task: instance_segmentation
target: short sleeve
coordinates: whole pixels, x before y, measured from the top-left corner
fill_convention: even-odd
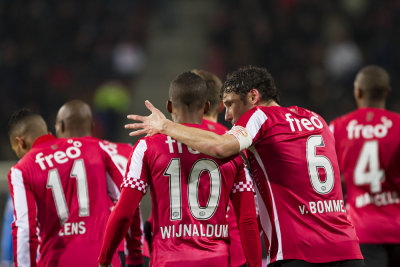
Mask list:
[[[236,137],[239,142],[241,151],[248,148],[252,145],[255,144],[262,135],[261,134],[263,127],[268,118],[266,114],[262,110],[258,108],[253,108],[242,115],[230,131],[227,132],[227,134],[230,134]]]
[[[149,172],[145,164],[146,158],[147,145],[145,140],[141,139],[134,147],[130,156],[128,163],[126,174],[123,182],[121,188],[125,187],[135,189],[145,194],[146,194],[149,183],[148,180],[149,176]]]
[[[236,176],[234,182],[232,189],[232,193],[245,192],[253,192],[254,194],[254,189],[250,173],[246,167],[245,166],[242,159],[240,159],[241,163],[238,168],[238,171]]]

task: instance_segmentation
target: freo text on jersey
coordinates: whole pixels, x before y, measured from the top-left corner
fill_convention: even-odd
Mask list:
[[[319,213],[319,214],[335,212],[346,212],[344,205],[344,201],[342,200],[321,200],[319,201],[312,201],[308,202],[308,205],[300,205],[298,206],[301,214],[304,215],[309,213],[314,214]]]
[[[67,142],[72,145],[65,150],[65,152],[63,151],[58,150],[56,151],[52,154],[44,155],[43,152],[36,154],[36,158],[35,163],[39,164],[39,165],[42,170],[46,170],[48,166],[50,168],[54,167],[54,165],[53,161],[59,164],[63,164],[69,161],[69,159],[74,159],[78,158],[81,154],[81,150],[78,148],[82,146],[82,143],[78,141],[74,141],[70,138]]]
[[[387,118],[385,116],[381,117],[381,124],[372,125],[368,124],[362,125],[364,124],[358,124],[357,120],[354,119],[349,122],[346,128],[348,135],[348,139],[358,139],[361,137],[365,139],[379,138],[383,138],[387,135],[388,131],[392,126],[392,121]]]

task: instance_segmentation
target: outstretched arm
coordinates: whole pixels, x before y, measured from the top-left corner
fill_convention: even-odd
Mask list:
[[[148,101],[145,101],[146,106],[151,112],[150,116],[128,115],[128,119],[139,121],[138,123],[126,124],[125,128],[135,130],[130,133],[130,136],[135,136],[143,134],[152,135],[159,133],[167,135],[180,142],[202,153],[218,158],[224,158],[240,153],[240,145],[236,137],[229,134],[223,135],[219,135],[212,132],[186,126],[168,120],[161,111],[156,108]]]

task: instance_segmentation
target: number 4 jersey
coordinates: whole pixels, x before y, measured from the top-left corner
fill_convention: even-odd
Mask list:
[[[281,107],[277,106],[267,107],[258,106],[248,111],[240,117],[236,124],[228,133],[234,135],[238,140],[242,149],[247,148],[247,154],[257,195],[260,220],[265,239],[269,241],[268,261],[273,262],[281,260],[297,259],[313,263],[322,263],[353,259],[362,259],[354,228],[348,220],[344,206],[338,165],[333,136],[325,122],[321,117],[314,113],[298,107]]]
[[[102,149],[97,141],[93,141],[82,138],[57,139],[51,135],[44,135],[35,141],[32,148],[17,164],[13,166],[9,174],[9,185],[15,208],[14,213],[15,219],[12,225],[13,240],[15,261],[17,266],[36,266],[37,248],[39,242],[40,245],[39,257],[37,266],[97,266],[97,255],[101,248],[103,234],[110,213],[111,197],[115,200],[118,196],[112,194],[113,188],[117,188],[122,182],[123,176],[106,151]],[[111,181],[107,181],[106,173],[110,174]],[[113,262],[118,267],[118,261],[116,256]]]
[[[346,205],[348,209],[349,218],[353,223],[361,243],[368,244],[400,243],[400,204],[399,200],[400,184],[400,115],[383,109],[371,108],[361,108],[335,120],[330,125],[336,140],[336,148],[340,165],[346,188]]]

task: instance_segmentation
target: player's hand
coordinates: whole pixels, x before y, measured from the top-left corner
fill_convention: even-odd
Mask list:
[[[130,136],[136,136],[144,134],[151,136],[161,132],[163,128],[163,123],[167,120],[164,114],[150,103],[147,99],[145,102],[146,107],[152,112],[149,116],[129,115],[126,117],[131,120],[138,121],[137,123],[126,124],[125,127],[127,129],[133,129],[135,130],[129,133]]]

